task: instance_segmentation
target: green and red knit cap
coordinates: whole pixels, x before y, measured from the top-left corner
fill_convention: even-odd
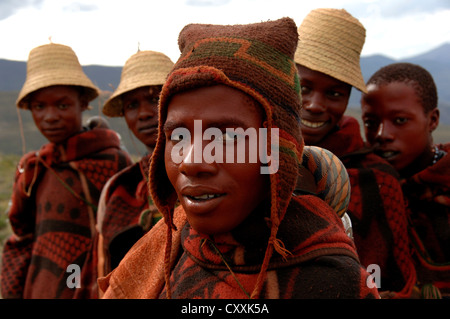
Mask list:
[[[275,239],[277,227],[283,218],[297,181],[298,167],[302,157],[303,141],[299,125],[301,102],[299,80],[295,63],[293,59],[297,47],[298,35],[295,22],[289,18],[283,18],[278,20],[244,25],[226,25],[190,24],[184,27],[180,33],[178,41],[181,55],[169,75],[161,91],[159,110],[159,137],[154,151],[149,175],[150,179],[149,186],[151,194],[156,204],[165,217],[167,223],[171,225],[173,210],[176,200],[176,194],[165,173],[164,158],[165,139],[162,128],[166,119],[168,105],[172,96],[181,92],[207,86],[222,84],[242,91],[256,100],[264,110],[265,116],[264,126],[268,131],[267,135],[271,137],[271,129],[278,128],[279,136],[278,150],[279,162],[277,173],[270,174],[271,188],[271,201],[272,239]],[[268,153],[274,147],[268,138]]]

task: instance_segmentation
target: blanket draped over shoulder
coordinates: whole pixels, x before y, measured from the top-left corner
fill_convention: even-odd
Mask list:
[[[438,145],[438,149],[447,152],[437,163],[416,174],[409,178],[402,181],[403,192],[407,202],[407,209],[410,225],[409,229],[414,249],[414,257],[417,270],[418,281],[422,292],[427,291],[427,285],[432,285],[440,290],[439,294],[450,296],[450,154],[450,143]],[[427,297],[426,293],[421,297]]]
[[[87,130],[70,138],[63,144],[56,145],[52,143],[46,144],[37,152],[30,152],[21,159],[16,172],[10,209],[8,215],[13,233],[6,243],[2,257],[1,284],[2,298],[81,298],[89,294],[91,283],[81,282],[81,288],[74,289],[78,283],[70,277],[73,271],[83,270],[95,231],[96,211],[101,190],[108,179],[117,172],[132,163],[128,154],[121,149],[118,135],[113,130],[96,128],[91,130]]]
[[[351,194],[348,212],[352,222],[354,239],[361,262],[366,267],[372,264],[380,265],[382,285],[379,290],[389,292],[389,296],[402,298],[410,296],[416,280],[416,275],[412,260],[407,229],[407,218],[398,175],[392,167],[383,159],[375,154],[364,145],[357,120],[351,117],[344,116],[338,125],[338,129],[330,134],[327,138],[317,145],[318,146],[329,150],[339,157],[347,169],[351,184]]]
[[[279,231],[280,237],[289,253],[286,260],[276,253],[272,258],[259,298],[377,298],[378,293],[364,269],[360,266],[353,242],[346,234],[337,214],[318,197],[310,195],[293,196]],[[175,210],[174,221],[177,231],[173,232],[170,256],[172,298],[249,298],[258,276],[270,230],[258,213],[253,214],[242,224],[230,233],[210,238],[199,235],[188,223],[184,210],[181,206]],[[100,290],[105,291],[104,298],[166,298],[164,268],[165,243],[163,239],[167,232],[167,225],[161,220],[127,254],[120,265],[106,277],[99,279]]]
[[[104,276],[117,266],[123,257],[134,244],[139,239],[162,217],[153,203],[148,191],[147,179],[148,173],[149,163],[151,156],[147,154],[138,162],[126,168],[112,177],[106,185],[100,198],[99,208],[97,218],[98,236],[95,237],[96,245],[93,249],[98,249],[98,261],[93,263],[94,268],[93,273],[97,274],[95,278]],[[92,298],[99,297],[93,294]]]

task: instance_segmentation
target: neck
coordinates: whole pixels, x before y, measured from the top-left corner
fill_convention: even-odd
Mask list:
[[[436,150],[434,146],[430,146],[419,156],[409,165],[400,171],[400,175],[404,178],[408,178],[422,171],[436,162],[436,154],[437,156]]]
[[[147,151],[148,155],[152,156],[150,155],[152,155],[154,150],[154,146],[149,147],[151,146],[146,146]]]

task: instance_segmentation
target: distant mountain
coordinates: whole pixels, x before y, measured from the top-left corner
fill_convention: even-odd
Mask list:
[[[441,110],[441,123],[446,124],[450,124],[450,43],[446,43],[428,52],[411,57],[397,60],[381,55],[374,55],[361,57],[361,65],[364,79],[367,81],[373,73],[382,67],[395,62],[408,62],[420,65],[429,71],[435,80],[438,91],[439,101],[439,106]],[[0,59],[0,92],[19,92],[25,80],[26,74],[26,62]],[[122,67],[116,67],[96,65],[88,65],[82,67],[91,80],[103,91],[113,91],[119,83]],[[358,90],[353,89],[349,104],[349,108],[360,109],[360,94]]]
[[[12,61],[8,60],[0,59],[0,91],[8,92],[9,91],[20,91],[25,79],[26,75],[26,62]]]
[[[23,85],[26,77],[26,62],[0,59],[0,92],[19,91]],[[86,74],[101,90],[112,91],[119,85],[122,67],[117,67],[93,65],[89,65],[87,66],[83,66],[83,69]]]
[[[413,63],[420,63],[426,61],[439,61],[439,63],[450,65],[450,43],[446,43],[432,50],[422,54],[413,57],[405,60],[408,60]]]
[[[437,87],[439,102],[439,107],[441,110],[441,123],[446,124],[450,124],[450,43],[446,43],[428,52],[415,56],[397,60],[381,55],[374,55],[361,57],[361,66],[364,79],[366,81],[380,68],[393,63],[402,62],[407,62],[417,64],[423,67],[429,71],[433,77]],[[349,108],[359,108],[361,93],[353,88],[349,104]]]
[[[83,69],[88,77],[94,82],[94,84],[102,90],[110,91],[114,91],[117,87],[120,81],[121,72],[123,67],[111,67],[95,65],[90,65],[88,66],[83,66]]]

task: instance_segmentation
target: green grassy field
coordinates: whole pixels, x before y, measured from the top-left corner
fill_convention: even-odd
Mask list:
[[[20,158],[19,156],[15,155],[6,155],[0,154],[0,257],[2,252],[5,240],[10,235],[11,231],[10,227],[8,222],[6,213],[11,195],[11,191],[13,184],[15,168]],[[1,256],[0,258],[0,266],[1,264]]]

